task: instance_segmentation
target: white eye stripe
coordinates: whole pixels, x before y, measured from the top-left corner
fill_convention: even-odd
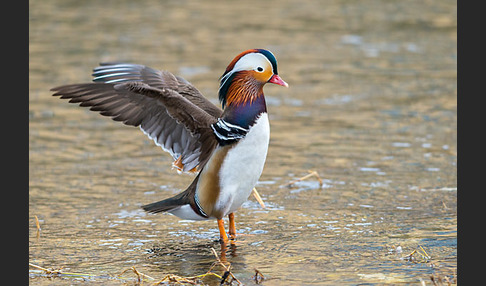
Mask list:
[[[271,68],[271,63],[263,54],[259,53],[249,53],[240,58],[235,65],[232,71],[233,72],[235,72],[245,70],[255,70],[259,67],[267,67]]]

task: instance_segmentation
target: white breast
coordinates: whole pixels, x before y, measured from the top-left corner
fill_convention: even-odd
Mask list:
[[[214,207],[226,215],[233,212],[241,206],[248,198],[262,173],[267,154],[270,134],[269,122],[267,113],[262,113],[245,137],[238,142],[228,153],[221,167],[219,175],[220,179],[220,194]]]

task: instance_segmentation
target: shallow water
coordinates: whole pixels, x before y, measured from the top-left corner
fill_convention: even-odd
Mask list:
[[[215,260],[211,246],[220,253],[216,221],[198,222],[183,221],[171,215],[152,215],[142,212],[140,206],[172,195],[185,188],[193,178],[176,174],[171,168],[171,158],[136,128],[124,126],[88,110],[51,96],[50,88],[63,84],[91,81],[91,69],[102,61],[130,61],[168,70],[187,79],[216,103],[217,80],[231,59],[242,50],[258,47],[273,50],[279,62],[279,75],[291,85],[289,89],[266,85],[265,90],[271,124],[271,143],[265,169],[257,187],[267,207],[263,210],[252,197],[236,214],[238,237],[237,245],[226,251],[234,276],[252,286],[256,268],[265,276],[264,285],[376,285],[386,283],[420,284],[421,280],[432,286],[430,275],[453,278],[457,265],[457,11],[455,1],[430,1],[396,2],[368,1],[260,1],[224,2],[144,1],[143,5],[132,1],[30,1],[29,102],[29,262],[48,268],[64,267],[66,272],[89,273],[98,277],[85,278],[91,283],[120,285],[137,279],[133,274],[125,273],[126,280],[105,278],[133,267],[157,280],[170,273],[182,276],[205,274]],[[46,278],[31,269],[31,285],[42,285],[81,282],[83,278]],[[308,174],[308,170],[317,171],[323,181],[322,187],[315,176],[287,187],[288,182]],[[429,260],[415,253],[413,262],[404,257],[421,247],[428,253]],[[41,233],[37,236],[34,216],[39,218]],[[219,281],[208,279],[206,283],[218,285]]]

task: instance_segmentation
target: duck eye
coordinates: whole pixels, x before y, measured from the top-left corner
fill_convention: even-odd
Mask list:
[[[264,69],[261,67],[257,67],[256,71],[257,70],[259,72],[263,72]]]

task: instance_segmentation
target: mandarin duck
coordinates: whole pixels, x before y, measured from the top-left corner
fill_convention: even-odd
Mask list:
[[[221,77],[218,94],[222,109],[213,104],[200,93],[194,86],[184,79],[164,70],[157,70],[143,65],[126,63],[103,63],[93,70],[93,83],[70,84],[52,88],[54,95],[80,105],[128,125],[138,127],[151,139],[174,159],[173,165],[178,171],[188,173],[192,172],[197,174],[191,184],[182,192],[172,197],[142,206],[144,210],[151,213],[168,212],[183,219],[194,220],[217,219],[220,240],[224,243],[236,237],[234,213],[248,198],[262,173],[267,154],[270,135],[269,122],[263,88],[266,82],[288,87],[287,83],[279,77],[277,70],[277,61],[272,52],[264,49],[251,49],[241,53],[232,60]],[[223,219],[227,215],[229,219],[229,239],[225,230]]]

